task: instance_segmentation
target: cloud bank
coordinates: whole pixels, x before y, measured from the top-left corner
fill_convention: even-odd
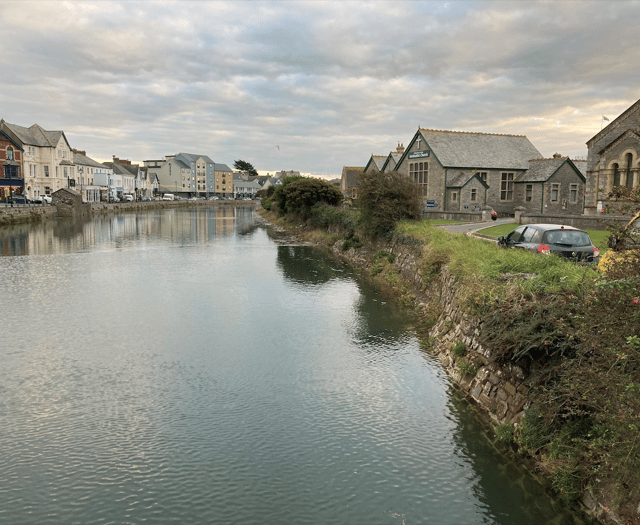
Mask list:
[[[0,45],[0,117],[12,123],[64,130],[71,144],[96,159],[107,160],[113,155],[138,161],[183,151],[207,154],[217,162],[249,161],[260,171],[294,170],[321,176],[338,176],[344,165],[364,165],[371,154],[386,154],[400,142],[408,142],[418,127],[526,135],[543,154],[586,155],[585,142],[601,129],[603,114],[612,120],[640,97],[640,47],[635,20],[640,19],[640,1],[523,2],[305,1],[249,2],[132,2],[1,2],[0,16],[4,37]]]

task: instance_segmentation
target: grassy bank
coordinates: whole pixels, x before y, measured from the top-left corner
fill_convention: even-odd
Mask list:
[[[531,406],[518,428],[506,423],[496,428],[496,435],[501,442],[525,457],[534,458],[539,469],[546,475],[561,498],[571,505],[589,491],[629,523],[640,523],[637,510],[640,500],[640,295],[638,267],[619,268],[606,276],[593,266],[581,266],[560,258],[498,248],[495,244],[466,236],[450,234],[425,222],[404,221],[398,224],[392,236],[413,240],[422,252],[422,278],[427,284],[446,265],[461,286],[461,300],[469,315],[482,318],[480,338],[487,349],[491,347],[500,363],[519,365],[532,379],[533,386],[528,395]],[[296,230],[315,243],[332,244],[342,237],[347,247],[369,246],[369,241],[359,231],[357,211],[327,210],[310,219],[305,228]],[[398,275],[388,254],[372,251],[370,255],[370,274],[388,287],[396,287],[396,295],[407,304],[411,293]],[[428,330],[437,312],[437,305],[430,305],[423,313],[424,340],[428,340]],[[280,224],[286,228],[298,223],[280,218]]]

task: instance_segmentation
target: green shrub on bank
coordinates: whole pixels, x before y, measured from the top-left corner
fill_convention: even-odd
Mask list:
[[[367,236],[372,238],[389,236],[393,231],[398,221],[406,219],[416,219],[420,217],[421,204],[417,187],[409,178],[396,172],[384,173],[375,171],[362,174],[358,194],[357,204],[360,210],[360,226]]]
[[[283,180],[283,185],[276,190],[274,194],[277,204],[279,212],[298,216],[301,220],[305,221],[310,217],[312,207],[319,203],[323,203],[331,206],[335,206],[341,202],[343,197],[339,189],[334,185],[326,181],[320,179],[299,177],[285,177]]]

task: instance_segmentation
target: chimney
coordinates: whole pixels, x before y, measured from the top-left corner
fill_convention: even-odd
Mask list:
[[[396,152],[402,154],[404,152],[404,148],[403,144],[399,143],[398,144]]]
[[[553,156],[554,159],[557,159],[562,158],[562,155],[558,153],[555,153]]]

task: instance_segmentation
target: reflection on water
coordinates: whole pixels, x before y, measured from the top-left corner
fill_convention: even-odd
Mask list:
[[[512,524],[574,522],[572,516],[555,507],[538,484],[494,450],[467,404],[455,394],[439,364],[422,352],[402,313],[349,269],[309,247],[276,245],[254,222],[253,209],[212,209],[170,210],[110,217],[48,228],[43,225],[2,230],[2,244],[7,256],[0,258],[0,305],[5,329],[0,340],[0,523],[40,524],[69,523],[218,523],[399,524],[392,514],[404,515],[406,524]]]
[[[219,236],[250,234],[257,226],[254,217],[254,207],[238,206],[196,207],[188,210],[172,208],[171,209],[118,215],[100,215],[91,219],[81,218],[77,219],[65,218],[55,222],[25,224],[0,228],[0,255],[5,256],[55,254],[83,251],[97,245],[107,249],[112,248],[118,249],[130,247],[137,244],[157,241],[184,244],[202,243]]]

